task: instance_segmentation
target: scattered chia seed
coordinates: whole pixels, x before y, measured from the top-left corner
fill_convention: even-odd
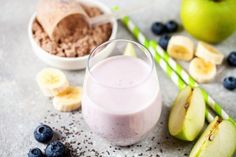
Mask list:
[[[83,119],[81,111],[78,111],[70,113],[62,113],[55,111],[47,111],[46,115],[42,121],[46,124],[50,124],[50,125],[56,133],[57,135],[55,138],[63,142],[70,151],[70,157],[111,157],[115,156],[130,157],[133,155],[135,157],[139,156],[144,157],[160,157],[160,153],[169,152],[168,145],[175,146],[179,152],[183,151],[181,142],[174,140],[165,132],[161,135],[162,137],[156,136],[156,132],[149,137],[143,140],[144,142],[125,147],[120,147],[111,145],[106,141],[101,138],[99,138],[88,128]],[[165,124],[161,120],[160,124]],[[189,156],[185,152],[184,156]],[[157,153],[159,148],[159,154]]]
[[[143,156],[143,153],[139,153],[141,154],[138,154],[138,156]]]
[[[152,147],[150,147],[145,151],[147,152],[152,150]]]
[[[154,141],[155,137],[151,137],[153,138],[150,140]]]

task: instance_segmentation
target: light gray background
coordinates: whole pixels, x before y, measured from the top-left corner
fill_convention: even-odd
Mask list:
[[[102,139],[91,133],[87,126],[82,118],[80,111],[73,113],[59,113],[53,108],[51,100],[44,97],[36,84],[35,77],[38,72],[47,65],[40,61],[34,54],[28,39],[27,28],[30,17],[34,11],[36,2],[32,0],[1,0],[0,11],[1,9],[0,20],[0,157],[24,157],[30,148],[35,147],[45,148],[45,146],[36,142],[33,137],[33,130],[40,122],[44,122],[64,132],[61,136],[65,137],[63,141],[70,142],[76,141],[72,146],[82,156],[96,156],[94,152],[88,152],[93,149],[101,156],[148,156],[153,157],[157,156],[166,157],[187,156],[191,149],[193,143],[189,142],[182,142],[169,136],[166,125],[169,108],[178,91],[177,87],[167,77],[163,71],[157,66],[163,100],[163,111],[159,122],[153,131],[146,139],[136,145],[126,148],[121,148],[112,146]],[[180,0],[156,0],[156,4],[152,3],[150,8],[143,11],[139,11],[131,15],[132,19],[138,24],[143,32],[151,39],[159,39],[150,32],[150,25],[155,21],[166,21],[170,19],[174,19],[180,22],[179,18]],[[213,98],[222,105],[225,110],[236,119],[236,91],[230,92],[224,89],[222,85],[222,80],[225,76],[232,75],[236,76],[236,69],[231,69],[225,65],[218,67],[218,75],[214,82],[209,84],[203,85]],[[231,51],[236,49],[236,33],[227,40],[216,46],[226,55]],[[77,85],[81,85],[84,77],[84,71],[64,71],[72,84]],[[118,38],[132,39],[132,37],[121,24],[119,25],[118,34]],[[78,132],[77,135],[71,134],[65,136],[64,133],[68,132],[62,126],[68,128],[70,132]],[[187,69],[187,63],[184,64]]]

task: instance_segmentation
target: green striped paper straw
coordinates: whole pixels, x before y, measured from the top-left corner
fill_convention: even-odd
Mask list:
[[[151,42],[150,40],[150,46],[154,48],[156,52],[157,53],[170,65],[172,69],[176,71],[176,72],[189,86],[194,87],[198,87],[199,85],[184,69],[169,56],[156,42],[152,40]],[[229,116],[221,107],[219,104],[214,101],[212,97],[209,96],[207,92],[203,89],[201,88],[204,98],[208,105],[220,116],[224,119],[228,119],[233,122],[235,123],[234,119]]]
[[[209,109],[207,105],[206,107],[206,113],[205,111],[206,120],[207,118],[208,122],[212,122],[214,120],[215,116],[215,114],[211,112],[213,111]],[[213,115],[214,115],[214,116],[213,117]]]
[[[163,59],[156,53],[154,48],[150,46],[146,47],[148,48],[154,57],[155,60],[166,73],[173,82],[177,85],[179,89],[182,89],[186,87],[187,85],[177,73],[163,60],[165,59]],[[211,122],[214,118],[214,116],[210,113],[208,109],[206,109],[205,114],[206,120],[207,118],[208,122]]]
[[[186,83],[193,87],[199,86],[198,85],[183,69],[180,65],[179,65],[164,52],[161,48],[157,46],[159,50],[160,49],[161,49],[163,53],[160,53],[154,49],[154,52],[152,52],[156,61],[158,62],[162,68],[180,89],[182,89],[183,83],[184,85],[186,84],[182,81],[178,81],[183,79],[188,80]],[[135,37],[135,38],[139,40],[139,42],[150,49],[153,49],[153,45],[149,47],[149,42],[141,32],[137,26],[130,20],[128,16],[125,16],[122,20],[122,21],[126,27],[130,30]],[[203,94],[206,101],[209,106],[219,115],[224,119],[228,119],[235,123],[233,119],[228,116],[225,111],[221,108],[219,104],[215,103],[213,99],[203,90]],[[157,61],[156,57],[161,58],[160,55],[162,55],[163,59],[159,59]],[[173,72],[171,65],[173,66],[175,71]],[[179,74],[180,75],[182,79],[179,78]],[[177,72],[178,74],[175,73]]]
[[[165,52],[156,42],[157,41],[151,40],[150,42],[150,46],[152,46],[161,57],[169,64],[174,71],[176,71],[177,74],[182,77],[182,78],[189,86],[193,87],[197,87],[199,86],[195,80],[190,76],[189,75],[182,67],[182,66],[177,63],[176,62],[176,61],[169,56],[168,53]]]

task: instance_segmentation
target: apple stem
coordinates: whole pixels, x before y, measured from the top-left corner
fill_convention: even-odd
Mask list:
[[[219,117],[217,121],[219,123],[221,123],[223,119],[220,117]]]

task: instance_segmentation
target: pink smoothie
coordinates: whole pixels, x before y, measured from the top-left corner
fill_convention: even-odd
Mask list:
[[[97,63],[91,70],[91,73],[86,75],[84,86],[84,90],[82,102],[82,110],[84,118],[87,123],[92,130],[115,144],[122,145],[128,145],[136,143],[141,139],[154,127],[158,120],[161,112],[161,99],[158,81],[155,69],[151,69],[150,65],[140,59],[127,56],[114,56]]]

